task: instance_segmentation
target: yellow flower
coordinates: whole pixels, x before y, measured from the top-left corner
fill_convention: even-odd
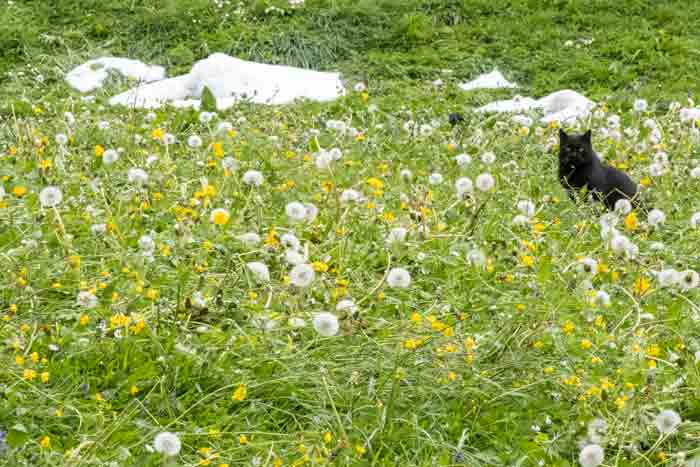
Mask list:
[[[20,185],[13,187],[13,193],[16,197],[20,198],[24,196],[27,192],[27,188],[21,185]]]
[[[246,435],[242,434],[239,437],[239,443],[242,445],[246,445],[250,442],[249,441]]]
[[[164,137],[164,132],[161,128],[157,128],[153,130],[152,129],[151,136],[152,139],[162,141]]]
[[[50,446],[50,437],[48,436],[44,436],[40,441],[40,446],[45,449],[48,449]]]
[[[105,151],[104,147],[100,145],[96,145],[94,151],[96,156],[98,157],[102,157]]]
[[[145,296],[150,300],[154,301],[158,298],[159,294],[158,290],[153,288],[149,288],[146,292]]]
[[[25,363],[25,358],[21,355],[16,355],[15,358],[15,363],[19,366],[23,366]]]
[[[228,223],[230,216],[229,211],[225,209],[219,208],[212,211],[211,216],[211,222],[217,225],[222,226]]]
[[[590,349],[591,348],[593,344],[592,343],[589,339],[583,339],[581,342],[581,348],[584,350]]]
[[[647,187],[651,184],[651,180],[647,175],[640,180],[640,185],[642,185],[643,187]]]
[[[562,329],[565,334],[570,335],[575,329],[575,325],[570,321],[566,321],[563,326]]]
[[[624,222],[624,224],[626,229],[631,231],[636,230],[637,226],[637,217],[636,213],[632,212],[631,212],[625,217]]]
[[[331,433],[327,431],[327,432],[324,433],[323,439],[326,444],[330,443],[331,442],[333,438]]]
[[[329,267],[325,262],[321,261],[316,261],[312,263],[313,269],[317,272],[324,272],[328,271]]]
[[[530,268],[534,266],[534,257],[530,255],[525,255],[521,257],[521,262],[522,260],[523,265]]]
[[[382,190],[384,186],[384,183],[379,179],[375,177],[374,177],[367,179],[366,183],[375,190]]]
[[[36,377],[36,371],[32,369],[25,369],[23,372],[23,378],[27,381],[33,381]]]
[[[132,396],[136,396],[140,391],[138,387],[136,385],[132,385],[129,391],[129,392]]]
[[[224,156],[223,144],[220,142],[214,142],[212,146],[214,154],[217,158],[220,158]]]
[[[643,277],[639,277],[635,282],[634,286],[634,290],[636,295],[641,296],[648,292],[651,286],[650,282],[647,278]]]
[[[247,394],[247,389],[245,385],[241,384],[235,389],[232,399],[236,401],[242,401],[246,398]]]
[[[358,456],[361,456],[365,454],[366,450],[362,445],[358,444],[355,447],[355,451]]]
[[[50,375],[49,372],[42,372],[41,375],[41,379],[42,383],[47,384],[48,384]]]

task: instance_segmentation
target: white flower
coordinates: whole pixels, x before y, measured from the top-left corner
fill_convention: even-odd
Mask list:
[[[150,113],[146,114],[144,118],[146,122],[150,123],[151,122],[155,121],[157,117],[157,114],[154,112],[148,112]]]
[[[128,181],[135,184],[140,185],[145,185],[148,181],[149,177],[147,173],[143,169],[137,168],[130,168],[127,174]]]
[[[254,276],[257,280],[262,282],[266,282],[270,280],[270,276],[268,267],[264,263],[260,262],[250,262],[246,264],[248,269]]]
[[[282,245],[286,248],[291,249],[300,249],[300,241],[293,233],[287,232],[280,237],[280,241]]]
[[[310,223],[314,221],[318,214],[318,209],[314,204],[310,203],[305,203],[304,206],[306,209],[306,213],[305,217],[306,221]]]
[[[339,330],[339,324],[338,320],[336,316],[330,313],[326,312],[315,313],[312,320],[314,329],[322,336],[326,337],[330,337],[336,335]]]
[[[478,249],[472,249],[467,253],[466,258],[467,261],[470,265],[478,267],[482,267],[486,265],[487,260],[486,256],[482,250]]]
[[[304,220],[306,216],[306,208],[303,203],[297,202],[292,202],[287,204],[285,210],[286,214],[292,222],[299,222]]]
[[[138,243],[139,248],[145,253],[152,253],[155,249],[155,243],[152,237],[148,235],[144,235],[139,238]]]
[[[221,121],[217,126],[217,132],[220,133],[225,133],[233,129],[233,124],[227,121]]]
[[[202,146],[202,138],[197,135],[192,135],[188,138],[187,143],[191,148],[197,148],[201,146]]]
[[[331,164],[334,159],[330,152],[322,150],[316,155],[315,162],[316,167],[320,170],[327,170]]]
[[[495,181],[493,177],[490,173],[483,173],[476,177],[476,187],[481,191],[486,192],[492,190],[495,184]]]
[[[225,157],[221,160],[221,164],[222,168],[229,171],[233,171],[237,170],[238,166],[238,161],[234,158],[230,156],[226,156],[228,157]]]
[[[400,172],[400,177],[405,181],[410,181],[413,177],[413,173],[408,169],[402,169]],[[700,177],[700,174],[697,176]]]
[[[56,143],[60,145],[64,145],[67,144],[68,140],[68,138],[65,134],[61,133],[57,134],[56,133],[55,139]]]
[[[295,266],[303,264],[308,261],[307,257],[302,253],[295,249],[289,249],[285,251],[285,261],[289,264]]]
[[[593,442],[596,443],[602,442],[603,438],[608,430],[608,424],[603,418],[597,418],[588,423],[587,430],[589,439]]]
[[[47,208],[51,208],[56,206],[62,202],[63,196],[61,191],[58,187],[50,186],[45,188],[40,192],[39,197],[40,202],[43,207]]]
[[[295,329],[302,328],[306,326],[306,322],[304,319],[297,317],[293,317],[289,319],[289,323],[290,327],[295,328]]]
[[[215,113],[209,112],[204,112],[204,111],[199,113],[199,121],[204,124],[209,123],[216,115]]]
[[[419,132],[421,137],[427,137],[431,135],[434,129],[431,125],[427,124],[421,124],[419,128]]]
[[[411,283],[411,277],[409,272],[403,268],[397,267],[390,270],[387,276],[387,284],[392,288],[408,288]]]
[[[592,303],[596,305],[604,306],[605,307],[609,306],[611,301],[610,297],[608,293],[602,290],[598,290],[592,298]]]
[[[350,202],[356,202],[361,200],[362,196],[362,194],[356,190],[352,189],[347,189],[342,192],[342,193],[340,197],[340,201],[345,203]]]
[[[680,273],[674,269],[664,269],[666,270],[659,271],[656,276],[658,281],[661,288],[670,287],[677,285],[680,280]]]
[[[495,162],[496,158],[496,157],[495,153],[491,152],[485,152],[481,157],[482,164],[483,163],[489,165]]]
[[[695,229],[700,228],[700,212],[696,212],[694,213],[693,213],[690,219],[690,226]]]
[[[177,435],[173,433],[167,432],[161,432],[155,436],[154,443],[154,447],[157,452],[162,454],[166,456],[174,456],[178,454],[181,448],[181,442]]]
[[[250,233],[245,233],[238,236],[238,240],[245,244],[246,246],[251,247],[255,246],[261,242],[261,238],[258,234],[253,232],[248,232]]]
[[[93,224],[90,229],[92,234],[97,235],[103,234],[106,232],[107,228],[106,229],[106,224],[102,223],[103,224]]]
[[[653,227],[657,226],[664,223],[666,218],[665,214],[661,210],[657,209],[653,209],[649,212],[647,222]]]
[[[197,309],[205,309],[206,307],[206,301],[201,291],[196,291],[192,294],[191,298],[191,302],[193,307]]]
[[[676,430],[682,421],[680,415],[676,412],[672,410],[668,409],[660,412],[657,416],[655,420],[655,424],[658,431],[663,434],[670,434],[676,431]]]
[[[110,128],[110,123],[107,121],[100,121],[97,125],[98,129],[102,130],[106,130]]]
[[[536,208],[533,202],[528,200],[521,200],[516,204],[517,209],[524,215],[529,218],[533,216]]]
[[[329,153],[333,160],[340,160],[342,157],[342,152],[340,148],[336,147],[333,147],[329,152]]]
[[[177,140],[176,136],[170,133],[165,133],[163,137],[163,144],[167,146],[175,144]]]
[[[611,115],[607,120],[607,126],[612,129],[617,128],[620,126],[620,117],[617,115]]]
[[[633,106],[635,112],[643,112],[647,110],[648,106],[647,101],[643,99],[636,99]]]
[[[512,224],[516,225],[517,226],[524,226],[528,224],[529,220],[528,216],[522,215],[515,215],[512,220]]]
[[[263,176],[261,172],[254,170],[247,170],[243,175],[243,183],[249,185],[258,186],[262,185],[263,181]]]
[[[700,178],[700,167],[694,167],[690,172],[690,174],[691,178],[695,178],[696,179]]]
[[[290,278],[291,284],[297,287],[302,287],[300,288],[308,287],[313,281],[315,276],[315,272],[312,266],[308,264],[298,264],[293,267],[289,274]]]
[[[408,231],[406,228],[400,227],[396,227],[391,230],[387,236],[386,241],[387,243],[392,244],[397,243],[401,243],[405,242]]]
[[[104,152],[102,159],[104,165],[110,165],[116,162],[119,158],[120,157],[118,152],[112,149],[109,149]]]
[[[631,202],[627,199],[622,198],[615,202],[614,208],[615,212],[619,213],[623,215],[627,215],[632,210],[632,206]]]
[[[69,126],[73,126],[74,125],[76,121],[73,113],[69,112],[65,112],[64,115],[64,117],[66,121]]]
[[[97,307],[97,297],[93,294],[87,291],[80,291],[77,296],[77,304],[82,307],[87,309],[91,309]]]
[[[657,128],[657,123],[654,119],[650,118],[648,118],[643,122],[643,126],[646,128],[651,130],[652,129]]]
[[[653,177],[658,177],[662,176],[665,172],[665,167],[663,164],[655,162],[648,167],[649,174]]]
[[[596,274],[597,272],[598,265],[597,261],[589,257],[586,257],[579,260],[577,267],[578,272],[584,274],[592,276]]]
[[[344,299],[337,303],[336,307],[336,311],[341,312],[347,312],[353,315],[357,313],[358,308],[354,301],[350,299]]]
[[[432,185],[438,185],[442,183],[444,178],[440,173],[433,173],[428,177],[428,182]]]
[[[366,86],[363,82],[359,82],[355,84],[354,89],[357,92],[362,92],[366,90]]]
[[[613,235],[610,245],[614,253],[619,254],[625,253],[628,251],[631,241],[625,236],[621,234]]]
[[[692,270],[687,270],[679,273],[679,279],[678,284],[680,285],[681,289],[685,291],[696,288],[700,285],[700,275],[696,271]]]
[[[457,192],[457,196],[462,199],[464,199],[468,193],[469,194],[473,192],[473,182],[467,177],[460,177],[455,183],[455,188]]]
[[[511,118],[513,122],[524,127],[530,127],[533,123],[533,119],[524,115],[516,115]]]
[[[596,467],[602,463],[604,459],[604,451],[602,447],[596,444],[590,444],[582,449],[579,456],[579,461],[582,467]]]
[[[460,154],[459,154],[454,158],[458,166],[462,167],[471,163],[471,158],[468,154],[462,153]]]

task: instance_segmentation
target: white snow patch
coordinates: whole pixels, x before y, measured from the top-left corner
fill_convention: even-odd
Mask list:
[[[230,107],[240,100],[248,100],[254,103],[278,105],[290,103],[299,98],[321,101],[331,101],[346,93],[339,73],[321,72],[280,65],[271,65],[245,61],[221,53],[217,53],[196,63],[188,74],[158,82],[139,86],[110,99],[110,105],[125,105],[133,107],[154,108],[169,103],[175,106],[200,106],[199,100],[205,87],[209,88],[217,101],[217,107],[221,110]]]
[[[521,112],[531,110],[543,111],[544,115],[540,121],[544,123],[548,123],[553,121],[562,122],[569,122],[577,119],[586,117],[595,106],[595,103],[584,96],[572,90],[561,90],[548,95],[537,100],[529,97],[516,96],[514,99],[496,101],[488,104],[477,109],[477,112],[487,113],[502,112]]]
[[[84,93],[92,91],[101,87],[104,81],[108,76],[110,70],[115,71],[128,78],[132,78],[140,82],[151,82],[161,80],[165,77],[165,68],[158,66],[148,65],[140,61],[131,59],[111,57],[102,57],[87,62],[78,66],[66,74],[65,78],[69,85],[79,91]]]
[[[491,73],[483,74],[471,81],[459,84],[459,87],[463,90],[468,91],[476,89],[487,89],[510,88],[517,88],[516,84],[507,80],[498,70],[494,69]]]

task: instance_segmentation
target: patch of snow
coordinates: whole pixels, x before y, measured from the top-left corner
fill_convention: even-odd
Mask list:
[[[299,98],[305,98],[317,101],[331,101],[346,93],[339,73],[321,72],[280,65],[271,65],[245,61],[221,53],[217,53],[196,63],[188,74],[158,82],[139,86],[112,98],[110,104],[146,108],[155,108],[167,103],[177,106],[199,106],[199,100],[205,87],[209,88],[217,101],[217,109],[223,110],[242,100],[248,100],[254,103],[278,105],[290,103]]]
[[[487,89],[510,88],[517,88],[516,84],[507,80],[498,70],[494,69],[491,73],[483,74],[471,81],[459,84],[459,87],[463,90],[468,91],[476,89]]]
[[[548,95],[537,100],[527,97],[516,96],[514,99],[496,101],[488,104],[477,109],[477,112],[485,113],[504,112],[521,112],[531,110],[537,110],[542,111],[544,115],[540,121],[544,123],[555,121],[563,123],[586,117],[595,106],[595,103],[584,96],[572,90],[561,90]]]
[[[78,66],[66,74],[65,78],[69,85],[79,91],[84,93],[92,91],[101,87],[104,81],[109,75],[110,70],[115,71],[128,78],[134,79],[140,82],[151,82],[164,79],[165,75],[165,68],[158,66],[148,65],[140,61],[131,59],[111,57],[102,57],[87,62]]]

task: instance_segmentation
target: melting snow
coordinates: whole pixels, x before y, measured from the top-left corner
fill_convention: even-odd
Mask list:
[[[141,82],[149,82],[161,80],[165,77],[165,68],[158,66],[151,66],[137,60],[111,57],[104,57],[91,60],[75,68],[66,74],[66,80],[72,87],[81,92],[89,92],[101,87],[104,81],[109,75],[110,70],[115,71],[126,77],[135,79]]]
[[[477,109],[477,112],[487,113],[500,112],[520,112],[534,110],[541,110],[544,114],[540,122],[547,123],[554,121],[563,122],[572,121],[587,116],[596,104],[584,96],[572,90],[561,90],[548,95],[542,98],[537,100],[527,97],[516,96],[515,99],[495,101]]]

